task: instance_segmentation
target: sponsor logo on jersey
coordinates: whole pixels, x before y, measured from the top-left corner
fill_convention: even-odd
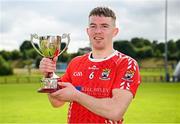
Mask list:
[[[106,69],[108,68],[102,70],[104,71],[101,73],[101,75],[100,79],[103,80],[110,80],[109,76],[110,72],[110,69]]]
[[[77,77],[81,77],[82,76],[82,72],[75,72],[74,71],[73,76]]]
[[[99,70],[99,68],[97,68],[94,64],[92,67],[88,67],[89,70]]]
[[[110,89],[108,88],[103,87],[105,88],[102,87],[95,87],[97,88],[93,87],[83,87],[82,86],[81,91],[89,95],[94,96],[95,96],[99,97],[97,96],[102,97],[108,97],[110,94]]]

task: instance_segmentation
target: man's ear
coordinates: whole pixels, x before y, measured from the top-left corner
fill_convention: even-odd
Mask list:
[[[89,28],[86,28],[86,31],[89,36]]]
[[[113,34],[114,38],[119,32],[119,28],[116,27],[114,30]]]

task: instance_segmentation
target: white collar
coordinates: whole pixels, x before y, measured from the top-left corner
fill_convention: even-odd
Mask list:
[[[109,59],[116,55],[118,55],[118,51],[117,50],[113,50],[115,51],[110,55],[104,59],[97,59],[91,58],[91,56],[92,52],[89,53],[88,59],[93,62],[101,62]]]

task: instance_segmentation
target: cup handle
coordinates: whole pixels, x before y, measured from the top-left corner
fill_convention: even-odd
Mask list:
[[[61,38],[63,39],[67,38],[67,43],[65,47],[58,55],[59,56],[60,55],[65,51],[66,51],[70,42],[70,34],[63,34]]]
[[[31,40],[30,40],[32,45],[37,52],[42,56],[45,57],[38,49],[34,44],[33,42],[33,38],[36,39],[38,39],[38,35],[36,34],[31,34]]]

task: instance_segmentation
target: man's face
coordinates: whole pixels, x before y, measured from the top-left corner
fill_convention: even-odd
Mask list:
[[[118,32],[118,28],[115,28],[115,24],[114,20],[110,17],[98,16],[90,16],[89,21],[89,27],[87,28],[87,32],[90,40],[91,46],[92,44],[93,49],[100,50],[105,49],[109,47],[112,47],[112,39]]]

